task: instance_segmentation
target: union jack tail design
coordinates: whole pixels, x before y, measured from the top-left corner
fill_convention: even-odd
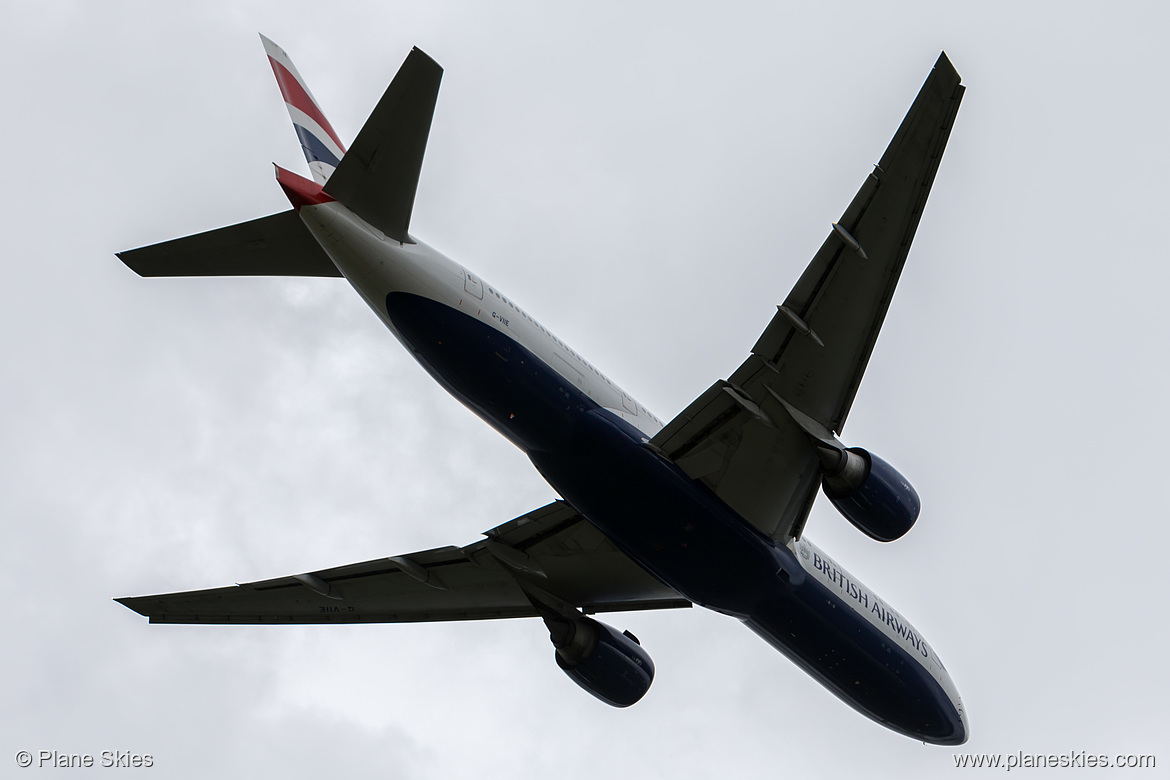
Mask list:
[[[261,38],[306,158],[315,180],[320,184],[326,183],[345,153],[345,148],[309,90],[305,82],[283,49],[262,34]]]

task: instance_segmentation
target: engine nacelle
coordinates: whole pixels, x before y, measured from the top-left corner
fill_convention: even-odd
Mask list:
[[[654,674],[654,663],[631,632],[620,633],[612,627],[589,618],[583,618],[568,624],[571,628],[563,633],[559,631],[553,634],[557,664],[574,682],[600,700],[615,707],[627,707],[639,701],[650,687]]]
[[[827,464],[822,486],[826,495],[841,514],[857,528],[875,540],[887,542],[900,538],[913,526],[920,512],[920,500],[915,490],[901,474],[886,462],[861,448],[850,448],[837,455],[839,461],[831,467]]]

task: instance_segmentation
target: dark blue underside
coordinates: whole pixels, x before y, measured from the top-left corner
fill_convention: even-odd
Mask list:
[[[587,397],[528,350],[491,327],[435,301],[405,293],[391,293],[386,303],[391,320],[423,366],[451,393],[527,453],[540,472],[561,495],[637,563],[696,603],[736,616],[853,707],[902,733],[936,742],[960,742],[964,736],[960,718],[937,682],[902,648],[894,644],[831,591],[806,574],[788,548],[779,545],[738,516],[712,493],[647,447],[640,432]]]

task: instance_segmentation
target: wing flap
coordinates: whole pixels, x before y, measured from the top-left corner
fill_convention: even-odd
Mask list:
[[[118,257],[132,270],[144,277],[224,276],[285,276],[340,277],[341,273],[318,244],[293,210],[242,223],[152,245],[116,253]]]

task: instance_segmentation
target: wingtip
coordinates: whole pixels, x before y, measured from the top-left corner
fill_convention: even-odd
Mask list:
[[[138,262],[135,262],[134,257],[135,250],[123,250],[113,254],[128,268],[141,277],[146,277],[146,274]]]
[[[134,602],[139,599],[135,597],[119,597],[112,600],[117,603],[144,617],[150,617],[147,613],[134,606]]]

